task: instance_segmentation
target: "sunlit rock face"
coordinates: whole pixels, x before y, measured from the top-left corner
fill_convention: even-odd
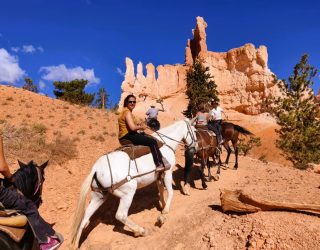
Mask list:
[[[134,64],[130,58],[126,58],[126,71],[125,78],[122,84],[122,94],[119,106],[122,106],[124,98],[131,93],[138,97],[140,104],[137,109],[143,111],[151,104],[160,99],[173,111],[178,112],[172,117],[180,117],[182,111],[186,109],[188,101],[185,96],[186,84],[186,72],[197,56],[206,66],[207,66],[217,86],[222,107],[226,109],[233,109],[242,113],[254,115],[262,112],[261,107],[263,99],[267,96],[279,96],[279,91],[274,82],[274,75],[268,67],[268,55],[267,48],[262,45],[257,48],[252,44],[246,44],[238,48],[231,49],[227,52],[212,52],[207,50],[206,33],[207,24],[202,17],[197,17],[196,29],[192,30],[193,38],[187,40],[187,46],[185,50],[185,63],[173,65],[160,65],[156,67],[151,63],[146,65],[145,76],[143,66],[141,62],[137,63],[136,74],[134,70]]]

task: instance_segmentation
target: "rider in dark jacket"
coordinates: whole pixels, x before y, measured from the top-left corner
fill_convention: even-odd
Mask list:
[[[39,244],[39,248],[42,250],[54,250],[59,248],[63,241],[63,238],[61,234],[55,232],[49,224],[41,217],[39,213],[36,205],[30,200],[25,197],[14,189],[8,187],[0,186],[0,201],[6,209],[18,210],[26,216],[31,227],[35,237]],[[0,172],[5,178],[5,183],[10,184],[12,181],[12,175],[4,156],[3,143],[2,135],[0,133]]]

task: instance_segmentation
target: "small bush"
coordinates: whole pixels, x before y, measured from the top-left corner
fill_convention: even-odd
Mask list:
[[[32,127],[32,128],[35,132],[40,134],[42,135],[46,134],[47,129],[45,125],[41,124],[34,124]]]
[[[244,138],[240,138],[238,143],[238,147],[239,153],[244,155],[245,157],[253,147],[256,147],[261,146],[261,141],[260,137],[250,136],[249,140],[247,140]]]

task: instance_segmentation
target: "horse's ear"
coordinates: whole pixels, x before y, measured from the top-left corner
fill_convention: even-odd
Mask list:
[[[190,120],[190,123],[192,126],[195,122],[197,118],[198,117],[194,117],[194,118]]]
[[[47,167],[49,160],[46,161],[46,162],[39,166],[39,168],[43,170]]]
[[[28,166],[27,165],[19,160],[18,159],[18,163],[20,167],[21,168]]]

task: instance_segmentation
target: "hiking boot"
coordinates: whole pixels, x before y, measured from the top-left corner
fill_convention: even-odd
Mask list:
[[[51,237],[48,239],[50,239],[48,243],[40,244],[40,250],[54,250],[58,249],[61,245],[62,242],[59,241],[59,239]]]

